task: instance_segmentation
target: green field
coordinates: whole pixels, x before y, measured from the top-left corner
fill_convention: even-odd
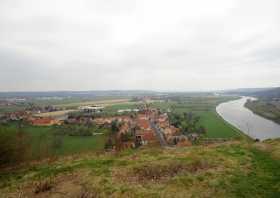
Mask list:
[[[193,112],[195,115],[200,116],[200,125],[204,126],[207,130],[206,137],[211,138],[233,138],[241,136],[241,132],[237,129],[227,123],[217,114],[215,109],[218,104],[231,100],[238,99],[235,97],[180,97],[180,101],[168,101],[154,102],[149,105],[152,107],[158,108],[165,112],[169,110],[172,112],[176,113]],[[136,108],[140,105],[131,103],[129,104],[125,104],[113,105],[105,108],[105,112],[116,113],[120,109],[131,109]]]
[[[107,96],[102,97],[98,96],[100,97],[90,98],[72,98],[52,99],[29,99],[26,101],[27,102],[14,104],[9,106],[5,105],[0,106],[0,114],[3,113],[18,111],[22,111],[26,109],[25,108],[29,107],[29,104],[33,104],[36,106],[45,106],[52,105],[60,108],[67,109],[76,109],[80,106],[86,105],[103,104],[114,104],[114,100],[115,101],[117,101],[115,103],[120,103],[125,102],[125,100],[129,101],[131,99],[128,97]]]
[[[46,157],[57,155],[66,155],[78,153],[82,152],[95,151],[99,151],[104,149],[104,147],[108,132],[106,129],[101,129],[94,127],[91,130],[96,133],[104,133],[100,134],[91,136],[74,136],[64,135],[58,137],[54,135],[55,128],[50,126],[50,127],[43,127],[38,126],[24,125],[22,128],[18,129],[17,124],[13,123],[15,124],[11,124],[3,126],[0,125],[1,128],[10,131],[17,131],[19,130],[24,132],[28,137],[28,142],[31,146],[31,153],[32,159],[40,159]],[[53,146],[55,139],[59,137],[60,145],[57,147]]]
[[[135,103],[131,103],[133,102],[130,103],[118,104],[110,106],[107,106],[104,110],[105,112],[110,113],[117,113],[118,110],[123,109],[134,109],[138,107],[138,106],[140,106]]]
[[[240,137],[240,131],[239,131],[227,123],[217,114],[215,109],[217,105],[223,102],[231,100],[236,99],[235,97],[187,97],[180,100],[180,102],[173,102],[175,101],[167,102],[153,103],[152,106],[162,109],[164,111],[170,110],[171,112],[180,113],[188,112],[192,112],[196,115],[200,116],[200,124],[206,128],[206,137],[211,138],[231,138]]]
[[[239,137],[240,135],[240,133],[234,128],[228,124],[220,117],[214,112],[212,111],[208,111],[210,112],[201,112],[197,113],[201,118],[201,125],[206,127],[207,130],[206,137],[213,138],[230,138]]]
[[[103,150],[108,136],[108,130],[95,127],[91,128],[92,132],[104,133],[102,135],[84,136],[71,136],[67,135],[59,136],[54,135],[55,127],[41,127],[26,125],[24,125],[20,130],[24,131],[29,137],[29,141],[32,148],[32,159],[40,159],[54,155],[68,155],[82,152]],[[169,110],[176,113],[192,112],[196,115],[200,117],[200,124],[206,128],[206,137],[211,138],[233,138],[241,136],[240,132],[226,122],[215,112],[215,108],[219,103],[230,100],[235,99],[231,97],[186,97],[184,98],[180,98],[180,101],[156,102],[151,103],[150,106],[159,108],[163,111]],[[131,109],[139,107],[139,103],[126,103],[122,104],[118,104],[105,107],[105,113],[114,114],[120,109]],[[17,123],[1,126],[10,129],[17,130]],[[56,142],[59,141],[59,146],[53,146],[54,142]]]

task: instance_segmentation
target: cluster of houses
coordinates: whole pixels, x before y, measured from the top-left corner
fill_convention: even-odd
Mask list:
[[[23,121],[31,124],[35,126],[44,126],[59,125],[63,123],[63,121],[58,120],[54,118],[48,117],[41,117],[33,116],[32,112],[28,111],[16,111],[18,112],[5,113],[5,114],[1,116],[0,121],[2,123],[6,123],[10,121]]]
[[[40,113],[52,112],[64,110],[64,109],[54,106],[50,105],[44,106],[38,106],[31,104],[30,103],[29,107],[28,107],[24,110],[29,111],[30,111],[30,112],[39,114]]]
[[[127,148],[128,147],[133,147],[141,145],[151,145],[160,143],[159,137],[157,136],[161,135],[166,143],[169,145],[187,146],[191,145],[191,143],[186,136],[182,135],[181,131],[177,128],[171,125],[167,113],[162,113],[157,109],[148,108],[140,111],[135,115],[124,115],[108,117],[94,118],[93,122],[98,125],[110,125],[114,122],[120,123],[118,133],[116,137],[117,139],[121,140],[121,147]],[[127,135],[133,138],[123,140],[121,138]]]

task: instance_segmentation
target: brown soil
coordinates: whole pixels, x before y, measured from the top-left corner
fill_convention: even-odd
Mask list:
[[[88,173],[73,173],[71,174],[58,176],[54,178],[49,179],[42,181],[38,181],[22,185],[15,193],[12,193],[7,197],[12,198],[93,198],[98,197],[97,193],[90,191],[86,184],[86,178]],[[39,187],[38,191],[38,185],[42,185]],[[93,187],[89,189],[94,189]],[[43,188],[40,187],[43,186]]]

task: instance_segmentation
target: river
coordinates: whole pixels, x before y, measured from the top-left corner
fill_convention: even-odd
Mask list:
[[[252,98],[247,97],[243,97],[240,99],[223,103],[217,106],[216,110],[219,115],[226,121],[234,126],[249,136],[255,139],[257,138],[261,140],[280,137],[280,125],[275,123],[276,122],[271,121],[253,113],[251,110],[247,109],[244,105],[246,103],[247,99],[254,99]]]

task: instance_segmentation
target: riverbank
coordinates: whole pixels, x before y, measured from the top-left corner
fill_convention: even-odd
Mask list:
[[[241,139],[249,140],[247,141],[252,141],[255,140],[251,137],[247,135],[247,134],[240,130],[236,127],[227,121],[218,113],[216,109],[215,108],[215,113],[218,118],[222,120],[224,124],[231,128],[243,138]]]
[[[223,103],[217,106],[216,110],[217,112],[223,119],[225,121],[236,128],[244,133],[245,135],[249,136],[253,139],[257,139],[261,140],[277,138],[280,137],[280,125],[277,124],[273,122],[255,114],[250,110],[244,106],[247,100],[248,99],[252,99],[248,97],[243,97],[243,98],[236,100]]]
[[[265,118],[275,122],[275,123],[280,124],[280,102],[271,102],[260,100],[247,100],[246,104],[245,102],[245,107],[249,109],[256,114],[261,116]]]

